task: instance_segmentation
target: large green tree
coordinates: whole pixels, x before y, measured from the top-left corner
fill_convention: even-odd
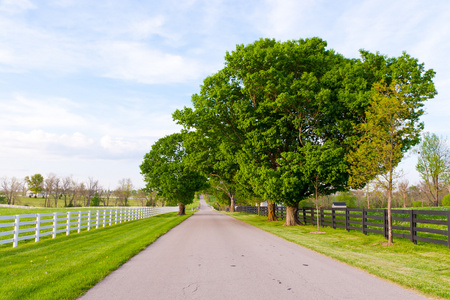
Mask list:
[[[224,69],[205,79],[199,95],[193,95],[194,110],[184,109],[198,121],[193,127],[198,130],[203,127],[221,136],[225,148],[230,147],[239,166],[235,177],[241,184],[251,186],[254,192],[269,203],[269,220],[276,219],[273,209],[275,203],[282,203],[288,206],[289,212],[285,226],[299,224],[295,214],[299,202],[313,194],[314,189],[310,179],[304,175],[311,171],[305,167],[305,159],[308,151],[325,143],[330,147],[343,148],[354,110],[358,111],[359,107],[349,107],[349,96],[354,94],[352,86],[346,88],[345,83],[350,83],[354,86],[358,86],[358,79],[348,78],[354,62],[345,58],[331,50],[326,49],[326,42],[317,38],[280,43],[266,38],[246,46],[240,44],[233,52],[226,55]],[[345,186],[347,179],[345,168],[336,165],[334,181],[320,184],[329,186],[329,192],[341,189]],[[344,151],[338,151],[342,160]]]
[[[203,189],[207,187],[206,178],[197,172],[187,167],[185,162],[186,154],[185,148],[183,145],[183,134],[176,133],[160,139],[153,145],[151,151],[145,155],[141,167],[141,172],[147,185],[147,189],[157,191],[159,196],[164,197],[167,204],[178,204],[179,208],[179,215],[185,215],[185,205],[192,203],[194,198],[195,192]]]

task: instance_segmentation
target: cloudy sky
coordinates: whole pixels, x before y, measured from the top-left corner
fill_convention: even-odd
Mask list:
[[[390,56],[398,56],[405,51],[436,71],[435,83],[439,94],[426,104],[425,130],[446,137],[450,136],[450,1],[378,0],[359,1],[309,0],[224,1],[218,0],[154,1],[120,0],[0,0],[0,176],[21,178],[38,173],[45,176],[52,172],[62,177],[72,175],[80,181],[93,177],[99,180],[104,187],[114,188],[121,178],[131,178],[137,188],[143,186],[139,166],[145,153],[157,139],[180,129],[172,120],[171,114],[175,109],[190,105],[191,94],[198,92],[204,78],[222,68],[225,52],[234,50],[237,44],[249,44],[262,37],[283,41],[316,36],[326,39],[329,47],[348,57],[357,57],[360,48]],[[414,168],[417,158],[412,154],[402,164],[410,181],[417,182],[419,177]]]

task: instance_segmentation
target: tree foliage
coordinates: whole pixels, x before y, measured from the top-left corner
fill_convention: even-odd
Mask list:
[[[164,197],[167,203],[178,203],[180,209],[179,214],[184,214],[184,205],[192,203],[196,191],[200,190],[206,187],[206,178],[197,172],[188,168],[184,160],[186,156],[186,152],[183,146],[183,134],[176,133],[160,139],[153,145],[151,151],[144,156],[144,160],[140,167],[145,180],[147,184],[147,189],[157,191],[159,196]]]
[[[449,180],[450,164],[450,150],[447,145],[445,139],[440,138],[435,134],[429,133],[425,133],[418,150],[419,157],[416,168],[426,185],[429,194],[433,200],[435,206],[438,206],[439,202],[439,190],[441,189],[441,185]]]
[[[327,43],[319,38],[282,42],[269,39],[262,39],[248,45],[238,45],[235,51],[226,54],[224,68],[205,79],[199,94],[192,95],[193,109],[187,108],[174,114],[174,118],[188,130],[194,133],[193,147],[197,162],[204,160],[211,166],[221,165],[220,177],[229,176],[231,182],[251,187],[253,193],[270,203],[282,203],[291,208],[294,213],[300,201],[314,195],[324,195],[348,189],[349,176],[346,155],[365,134],[357,127],[367,119],[366,111],[374,102],[373,97],[384,84],[388,87],[395,86],[403,95],[408,106],[406,128],[410,125],[421,128],[418,119],[422,113],[423,102],[434,95],[433,70],[425,71],[422,65],[405,53],[400,58],[391,58],[361,50],[361,59],[348,59],[327,48]],[[409,148],[417,142],[417,137],[403,137],[402,151]],[[299,222],[291,212],[285,224],[294,225]],[[358,183],[362,187],[372,174]]]
[[[411,93],[408,82],[404,82],[397,80],[392,80],[390,84],[382,83],[374,83],[372,91],[372,100],[367,110],[364,122],[360,123],[355,129],[363,134],[358,142],[355,150],[350,152],[347,158],[351,165],[350,172],[350,183],[356,185],[367,182],[377,176],[381,176],[385,180],[380,182],[388,194],[388,221],[389,225],[388,236],[388,242],[392,245],[392,232],[391,211],[395,174],[394,170],[403,157],[405,152],[418,143],[423,125],[418,119],[423,112],[420,108],[426,97],[414,97]],[[434,85],[431,90],[426,90],[426,94],[432,97],[434,90]],[[429,83],[425,81],[425,86]]]
[[[41,174],[35,174],[30,177],[28,176],[25,177],[25,182],[27,183],[28,187],[29,190],[37,194],[37,193],[41,193],[43,189],[44,178],[43,177]]]

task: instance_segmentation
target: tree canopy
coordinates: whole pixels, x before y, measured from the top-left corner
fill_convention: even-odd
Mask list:
[[[195,192],[207,187],[206,178],[197,172],[192,170],[187,167],[184,160],[186,156],[185,148],[183,146],[183,134],[177,133],[159,139],[152,147],[151,151],[144,156],[144,159],[140,167],[148,188],[157,191],[158,195],[165,198],[167,204],[173,204],[177,203],[180,207],[179,214],[185,214],[184,206],[193,202]]]
[[[346,155],[362,136],[362,132],[354,129],[366,119],[366,111],[371,104],[374,84],[384,82],[389,85],[394,79],[407,97],[405,101],[410,104],[407,121],[416,126],[422,113],[423,101],[435,95],[434,86],[431,79],[435,73],[431,70],[425,71],[423,65],[404,53],[400,58],[391,58],[361,50],[361,59],[349,59],[327,48],[327,42],[319,38],[311,38],[284,42],[278,42],[272,39],[262,39],[248,45],[238,45],[235,51],[226,54],[224,68],[205,79],[199,93],[192,96],[193,107],[175,112],[174,118],[197,137],[193,141],[199,149],[210,149],[197,151],[197,159],[205,159],[209,166],[230,166],[220,168],[220,176],[243,186],[250,186],[254,193],[268,202],[282,203],[296,211],[299,201],[318,193],[327,194],[348,189],[349,176]],[[417,143],[416,139],[405,139],[402,147],[406,149]],[[297,224],[298,220],[287,216],[286,225]]]

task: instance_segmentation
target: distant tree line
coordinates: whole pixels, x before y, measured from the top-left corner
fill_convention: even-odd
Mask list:
[[[46,177],[36,174],[26,177],[22,180],[15,177],[4,177],[0,178],[0,202],[5,204],[16,205],[20,205],[24,203],[23,197],[30,197],[42,199],[41,207],[68,207],[109,206],[129,206],[132,199],[133,205],[148,206],[164,205],[164,199],[157,196],[155,192],[149,192],[143,189],[135,189],[131,179],[127,178],[119,180],[117,186],[113,189],[101,187],[98,180],[91,177],[84,181],[78,182],[71,176],[60,177],[55,174],[51,173]]]

